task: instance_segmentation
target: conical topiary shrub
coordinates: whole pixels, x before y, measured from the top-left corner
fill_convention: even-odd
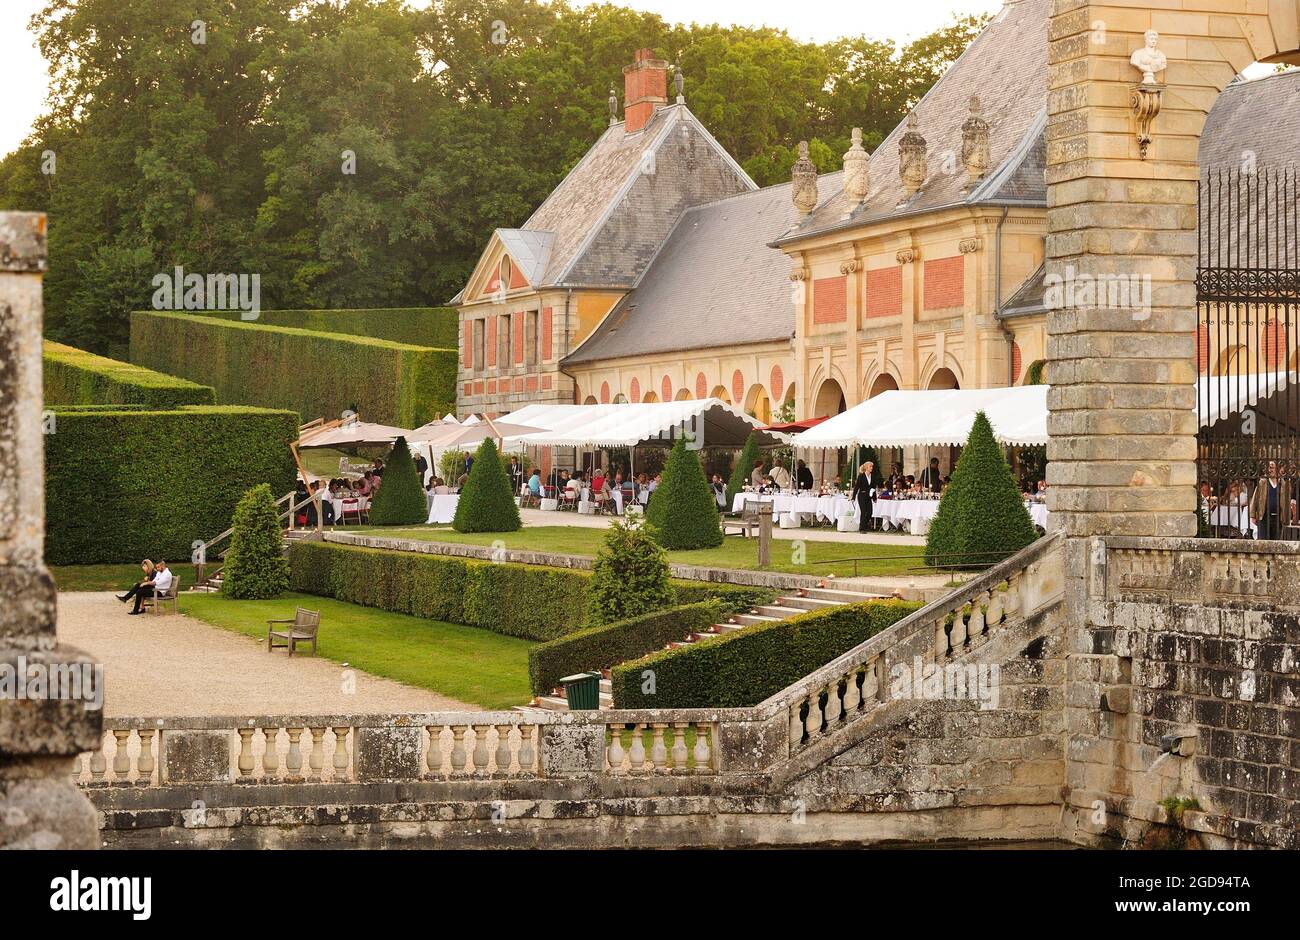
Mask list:
[[[745,485],[749,482],[755,461],[759,459],[760,453],[759,448],[755,434],[751,432],[734,465],[727,488],[726,500],[728,508],[733,504],[736,494],[743,492]]]
[[[679,439],[671,451],[659,486],[651,496],[646,516],[657,531],[657,539],[663,547],[670,550],[715,547],[721,544],[723,537],[719,523],[718,508],[700,465],[696,451],[687,448],[684,439]]]
[[[508,532],[518,530],[521,526],[519,510],[515,502],[509,477],[501,463],[494,441],[486,438],[480,446],[474,459],[467,482],[461,490],[453,523],[454,529],[460,532]]]
[[[283,554],[283,535],[275,499],[268,484],[260,484],[247,491],[235,508],[231,543],[222,573],[222,594],[234,599],[268,599],[277,597],[289,588],[288,563]]]
[[[929,530],[925,552],[927,564],[957,565],[973,569],[986,568],[1035,541],[1037,534],[1018,487],[986,416],[981,411],[976,417],[970,434]]]
[[[392,449],[385,459],[382,482],[371,503],[368,516],[371,523],[377,525],[411,525],[425,522],[428,517],[427,498],[412,456],[404,437],[398,437]]]
[[[671,605],[676,597],[670,582],[670,572],[664,549],[655,541],[653,529],[633,516],[625,522],[616,520],[609,528],[594,561],[589,590],[589,622],[594,625],[610,623],[658,610]]]

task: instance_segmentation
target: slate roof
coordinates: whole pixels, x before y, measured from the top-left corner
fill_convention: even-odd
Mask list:
[[[907,199],[899,175],[898,141],[908,128],[905,120],[872,152],[869,162],[870,186],[867,198],[848,220],[843,217],[848,204],[841,190],[823,190],[827,195],[808,218],[775,242],[781,244],[882,219],[963,204],[1044,204],[1046,199],[1044,130],[1046,122],[1048,22],[1051,0],[1010,0],[917,104],[918,130],[927,140],[928,178],[919,191]],[[968,190],[968,177],[960,162],[961,126],[969,115],[970,95],[979,95],[983,117],[990,125],[991,172],[975,187]]]
[[[789,339],[794,333],[794,322],[790,298],[790,258],[766,243],[788,228],[796,215],[788,182],[692,208],[685,211],[631,292],[622,299],[581,347],[563,361],[567,365],[627,356]],[[835,189],[842,185],[842,172],[823,176],[822,183]]]

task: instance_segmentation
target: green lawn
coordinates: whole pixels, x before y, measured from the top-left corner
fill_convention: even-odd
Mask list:
[[[272,601],[235,601],[216,594],[180,594],[181,612],[208,623],[265,641],[268,619],[291,618],[297,605],[321,612],[319,655],[369,673],[430,690],[488,710],[506,709],[529,702],[531,696],[528,674],[528,641],[473,627],[397,614],[312,595],[290,594]]]
[[[50,567],[59,591],[99,591],[112,590],[118,593],[124,593],[134,584],[141,580],[143,575],[139,565],[135,563],[107,564]],[[182,577],[182,592],[195,584],[194,566],[187,564],[168,564],[173,574]]]
[[[841,559],[870,557],[874,560],[857,563],[857,574],[864,576],[943,573],[923,566],[923,545],[834,542],[774,539],[772,546],[772,563],[767,570],[778,572],[821,575],[834,573],[837,577],[853,576],[853,562],[829,563]],[[604,529],[573,526],[551,526],[527,527],[513,533],[460,533],[447,526],[419,526],[415,527],[340,527],[337,531],[357,531],[399,538],[488,545],[501,538],[507,547],[579,555],[594,556],[604,534]],[[757,539],[728,536],[719,548],[668,552],[670,562],[738,569],[758,569]],[[794,557],[800,544],[805,555],[801,562]]]

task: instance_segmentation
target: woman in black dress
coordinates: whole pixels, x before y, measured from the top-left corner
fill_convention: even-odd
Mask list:
[[[851,497],[857,503],[859,512],[859,532],[867,532],[872,518],[872,498],[873,494],[872,481],[874,470],[874,464],[871,460],[861,465],[853,486]]]

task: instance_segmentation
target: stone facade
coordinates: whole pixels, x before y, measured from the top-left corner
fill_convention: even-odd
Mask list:
[[[0,517],[0,662],[8,676],[9,689],[0,696],[0,848],[94,849],[98,844],[94,814],[88,801],[68,781],[71,758],[99,741],[100,715],[78,700],[18,698],[12,685],[15,677],[25,682],[32,669],[88,662],[78,651],[57,644],[55,586],[43,562],[44,527],[41,359],[42,304],[41,285],[46,262],[45,217],[41,213],[0,212],[0,497],[8,509]]]

